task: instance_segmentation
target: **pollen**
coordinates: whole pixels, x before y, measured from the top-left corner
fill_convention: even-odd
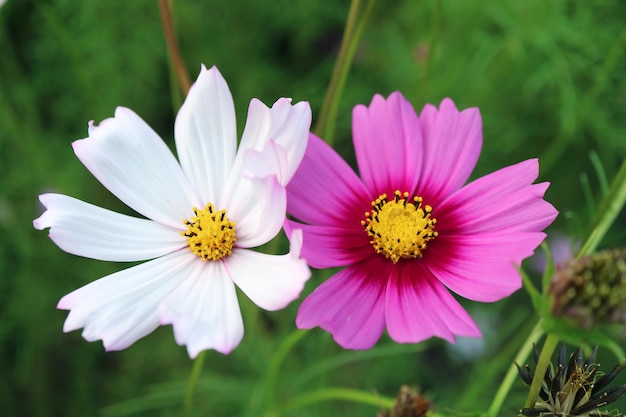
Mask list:
[[[365,220],[361,221],[367,233],[371,238],[370,243],[376,251],[395,263],[402,259],[421,258],[428,242],[439,235],[434,229],[437,220],[431,217],[432,207],[428,205],[423,205],[423,197],[416,196],[409,200],[409,193],[396,190],[392,199],[388,198],[387,194],[380,195],[372,204],[372,212],[365,212]]]
[[[187,238],[187,243],[190,250],[204,260],[218,261],[232,254],[233,247],[236,241],[235,222],[229,220],[224,209],[217,211],[212,203],[208,203],[204,209],[198,210],[195,206],[193,209],[195,216],[188,220],[184,220],[187,230],[180,233]]]

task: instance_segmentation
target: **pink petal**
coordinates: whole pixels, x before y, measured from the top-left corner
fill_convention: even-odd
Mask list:
[[[387,277],[382,257],[374,257],[365,261],[349,266],[328,279],[304,300],[298,312],[296,323],[298,328],[307,329],[319,326],[332,334],[335,341],[345,349],[368,349],[374,345],[380,337],[384,329],[384,292],[386,287]]]
[[[499,170],[476,180],[464,187],[449,198],[433,211],[437,220],[440,233],[455,234],[466,234],[492,232],[507,233],[525,231],[540,231],[552,223],[558,213],[554,207],[543,199],[544,194],[548,186],[548,183],[532,184],[538,175],[538,162],[535,158]]]
[[[159,316],[162,324],[172,324],[176,341],[180,345],[186,345],[190,357],[194,358],[202,351],[208,349],[214,349],[220,353],[227,354],[238,345],[243,336],[243,324],[234,284],[229,277],[223,262],[199,261],[190,275],[167,297],[159,304]]]
[[[118,107],[115,112],[115,117],[104,120],[98,126],[90,125],[88,138],[75,141],[72,145],[77,156],[95,177],[110,191],[131,208],[150,219],[175,228],[179,228],[183,221],[193,215],[192,206],[203,207],[194,189],[166,144],[160,138],[142,119],[129,109]]]
[[[315,135],[310,134],[307,149],[301,164],[287,188],[287,212],[303,222],[315,225],[331,225],[341,227],[345,226],[347,222],[353,221],[360,222],[361,218],[355,219],[355,212],[362,217],[371,207],[371,203],[378,195],[372,197],[354,172],[342,158],[329,146]]]
[[[427,249],[423,259],[432,273],[445,285],[451,290],[464,297],[475,301],[488,302],[496,301],[508,296],[521,287],[521,277],[518,269],[523,259],[531,255],[536,247],[543,241],[545,234],[538,232],[519,232],[517,233],[497,233],[470,235],[439,236]]]
[[[302,255],[309,265],[315,268],[325,268],[343,266],[358,262],[371,256],[375,253],[373,248],[369,243],[370,238],[367,235],[363,227],[359,225],[350,229],[331,226],[317,226],[305,225],[288,220],[285,223],[285,230],[290,237],[293,229],[302,230],[304,243]]]
[[[200,196],[203,208],[209,201],[219,206],[225,183],[234,161],[237,144],[235,110],[233,100],[228,85],[216,67],[207,70],[203,64],[196,82],[192,86],[186,98],[177,115],[175,123],[175,133],[176,145],[180,162],[187,176],[194,185]]]
[[[393,92],[386,101],[381,95],[375,95],[369,107],[358,105],[354,107],[352,125],[353,139],[360,175],[367,187],[377,196],[383,193],[392,193],[397,189],[404,191],[413,191],[421,169],[424,144],[418,118],[411,104],[398,92]]]
[[[454,335],[480,337],[480,332],[471,318],[455,299],[423,265],[420,260],[397,263],[391,270],[391,275],[385,298],[385,315],[387,327],[390,337],[400,343],[416,343],[435,336],[454,342]]]
[[[272,311],[284,308],[290,303],[299,297],[305,283],[311,274],[306,262],[299,256],[302,245],[302,233],[296,230],[292,236],[290,253],[285,255],[270,255],[244,249],[236,249],[231,256],[225,259],[226,270],[234,282],[255,304],[264,309]]]
[[[439,110],[433,105],[426,105],[419,116],[424,144],[423,166],[417,189],[419,195],[423,196],[427,203],[433,205],[457,190],[466,182],[474,168],[480,154],[482,143],[482,123],[480,114],[477,108],[472,108],[459,112],[451,99],[445,99],[441,102]]]

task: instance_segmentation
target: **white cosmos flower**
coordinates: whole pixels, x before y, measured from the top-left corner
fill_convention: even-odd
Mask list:
[[[302,236],[292,237],[290,253],[283,255],[262,254],[248,249],[268,242],[279,232],[285,218],[286,200],[285,187],[299,165],[305,151],[311,119],[310,107],[305,101],[292,105],[290,99],[281,98],[270,109],[254,98],[250,103],[247,121],[238,151],[233,100],[226,82],[215,67],[208,70],[204,66],[177,116],[174,133],[180,164],[157,134],[131,110],[119,106],[114,116],[96,126],[90,122],[88,138],[73,142],[74,152],[91,173],[120,200],[147,219],[119,214],[64,195],[44,193],[39,199],[47,209],[33,224],[38,229],[50,228],[49,237],[64,251],[80,256],[107,261],[148,261],[95,281],[63,297],[57,307],[70,311],[64,326],[65,333],[84,327],[83,336],[87,341],[102,340],[106,350],[122,350],[161,325],[172,324],[177,344],[186,345],[191,358],[207,348],[227,353],[237,346],[243,335],[243,325],[235,288],[235,284],[258,306],[267,310],[281,309],[298,297],[310,273],[300,254]]]

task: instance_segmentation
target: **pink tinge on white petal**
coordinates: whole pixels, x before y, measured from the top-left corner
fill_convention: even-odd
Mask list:
[[[286,185],[293,176],[301,161],[305,152],[311,121],[311,111],[308,102],[299,102],[294,105],[291,104],[291,99],[285,98],[279,98],[270,109],[257,99],[251,100],[249,107],[247,120],[240,145],[240,151],[248,150],[263,151],[271,140],[283,149],[286,155],[287,164],[280,173],[275,173],[281,185]]]
[[[210,202],[220,206],[225,183],[232,168],[236,153],[237,139],[235,111],[233,100],[226,81],[215,66],[208,70],[202,65],[200,73],[196,81],[191,87],[187,96],[176,118],[175,127],[175,140],[180,163],[188,177],[193,183],[200,196],[203,205]]]
[[[290,253],[283,255],[271,255],[260,253],[245,249],[235,249],[230,257],[224,261],[228,274],[239,288],[258,306],[266,310],[272,311],[284,308],[290,303],[299,297],[305,283],[309,278],[311,274],[306,262],[299,256],[302,245],[302,234],[300,230],[295,230],[291,237],[291,246]]]
[[[420,126],[417,115],[411,104],[398,92],[393,92],[386,101],[381,95],[375,95],[369,107],[358,105],[353,109],[352,131],[354,144],[360,175],[369,190],[377,196],[383,193],[392,193],[397,189],[405,191],[411,191],[415,188],[421,169],[424,143]]]
[[[446,98],[441,103],[439,109],[432,105],[426,105],[420,114],[419,118],[424,142],[424,152],[422,169],[417,188],[417,193],[422,196],[429,204],[434,205],[463,186],[468,179],[476,164],[482,147],[482,121],[478,108],[470,108],[459,112],[451,99]]]
[[[309,139],[306,153],[302,162],[295,175],[287,187],[288,196],[287,203],[287,209],[288,213],[305,223],[313,225],[331,225],[344,228],[348,219],[353,219],[359,226],[361,218],[355,218],[355,214],[363,217],[365,212],[371,209],[371,202],[376,199],[379,195],[372,196],[346,162],[327,144],[315,135],[311,134]]]
[[[469,336],[480,337],[480,332],[471,318],[448,291],[439,282],[419,261],[400,262],[390,269],[391,273],[385,297],[385,316],[387,329],[391,338],[400,343],[417,343],[434,336],[442,338],[450,342],[455,342],[455,336]]]
[[[286,178],[287,172],[289,168],[289,163],[286,151],[274,141],[270,141],[262,151],[258,151],[249,149],[244,151],[244,165],[245,169],[242,176],[249,178],[262,178],[271,176],[275,176],[277,180],[283,187],[287,184],[281,182],[280,178]]]
[[[197,262],[197,257],[188,251],[179,251],[99,279],[64,296],[58,303],[58,309],[70,310],[63,329],[66,333],[84,327],[83,336],[88,341],[102,340],[106,350],[123,350],[137,340],[153,331],[159,324],[157,311],[159,303],[172,292]]]
[[[210,261],[204,262],[196,262],[194,269],[176,289],[159,304],[159,315],[161,324],[172,324],[176,342],[180,345],[186,345],[190,357],[195,358],[202,350],[213,349],[224,354],[230,353],[239,343],[243,336],[243,323],[234,285],[227,272],[223,263]]]
[[[387,278],[382,257],[374,257],[362,262],[349,266],[331,277],[319,286],[303,302],[299,309],[296,321],[297,328],[308,329],[318,326],[332,334],[335,341],[345,349],[369,349],[378,341],[384,330],[385,325],[384,308],[384,296]]]
[[[522,283],[519,268],[522,260],[532,255],[534,250],[545,238],[545,234],[540,232],[532,232],[504,233],[494,232],[489,234],[461,235],[449,236],[441,235],[428,247],[424,256],[424,262],[432,273],[445,285],[451,290],[465,298],[483,302],[494,302],[510,295],[521,288]]]
[[[192,206],[202,206],[201,201],[170,150],[154,131],[138,116],[129,109],[117,107],[114,118],[106,119],[97,126],[91,125],[88,138],[73,142],[74,151],[80,160],[105,187],[131,208],[150,219],[171,227],[179,228],[183,220],[192,216]]]
[[[69,253],[94,259],[123,262],[145,260],[155,258],[185,247],[187,243],[179,230],[152,221],[119,214],[81,201],[67,196],[56,194],[44,194],[39,197],[41,202],[47,209],[33,224],[38,229],[50,228],[49,236],[60,248]]]
[[[341,228],[333,226],[320,226],[304,225],[287,219],[284,226],[286,232],[290,237],[293,229],[300,230],[303,234],[304,245],[302,255],[310,266],[320,269],[325,268],[343,266],[358,262],[372,256],[375,252],[369,241],[370,240],[360,223],[357,227],[347,228]]]
[[[236,246],[244,248],[255,247],[266,243],[276,236],[284,223],[286,212],[286,190],[277,181],[275,176],[263,178],[241,178],[239,182],[228,196],[225,205],[229,218],[236,223],[235,227],[237,238]]]
[[[463,234],[496,232],[503,233],[530,231],[540,231],[552,223],[558,213],[554,207],[543,199],[544,194],[548,186],[548,183],[531,184],[537,177],[539,168],[537,159],[530,159],[499,170],[473,181],[451,196],[437,208],[437,213],[440,229],[444,227],[447,234]]]

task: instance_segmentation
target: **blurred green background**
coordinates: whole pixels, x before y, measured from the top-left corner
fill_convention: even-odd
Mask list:
[[[104,353],[101,344],[84,342],[79,331],[63,335],[62,325],[67,313],[56,309],[56,303],[66,292],[127,266],[84,259],[63,253],[41,232],[33,230],[32,220],[42,212],[36,195],[53,190],[108,208],[130,212],[90,175],[73,154],[70,142],[87,136],[87,122],[111,117],[117,105],[133,108],[172,146],[174,109],[165,43],[156,1],[8,0],[0,11],[0,414],[8,416],[177,416],[192,364],[183,348],[176,345],[170,327],[161,328],[123,352]],[[484,146],[474,177],[531,157],[541,157],[541,180],[553,183],[546,197],[562,212],[551,231],[561,231],[574,239],[583,236],[605,187],[626,156],[626,8],[622,0],[573,1],[561,0],[399,1],[379,0],[363,34],[340,105],[335,146],[350,161],[354,160],[350,136],[351,110],[356,103],[369,103],[373,95],[402,91],[419,112],[423,104],[451,96],[460,108],[479,106],[484,119]],[[249,100],[256,96],[269,105],[281,96],[310,101],[315,122],[329,81],[349,7],[349,1],[277,0],[244,0],[184,1],[175,2],[175,23],[184,59],[194,80],[202,64],[218,66],[233,92],[241,133]],[[502,376],[529,329],[532,313],[528,297],[521,291],[509,299],[490,305],[465,304],[486,335],[482,340],[462,340],[455,346],[434,339],[418,345],[396,345],[385,336],[371,352],[343,352],[324,331],[314,330],[296,345],[279,372],[276,397],[280,403],[307,391],[329,386],[344,386],[394,397],[401,384],[418,385],[442,412],[486,410]],[[281,340],[293,331],[298,301],[284,311],[269,313],[258,310],[240,293],[246,331],[242,344],[228,357],[209,351],[199,384],[193,416],[255,416],[263,390],[263,378]],[[294,416],[375,416],[378,408],[342,401],[322,402],[285,413]],[[518,382],[501,413],[512,416],[522,406],[527,390]],[[604,246],[624,245],[623,215],[604,242]],[[308,293],[331,272],[316,272],[304,291]],[[608,354],[605,371],[616,361]]]

